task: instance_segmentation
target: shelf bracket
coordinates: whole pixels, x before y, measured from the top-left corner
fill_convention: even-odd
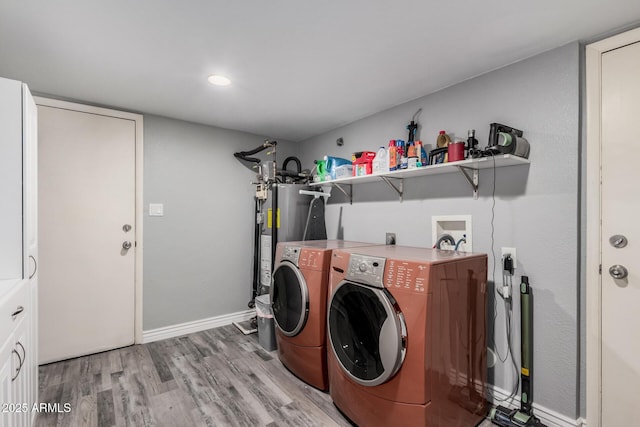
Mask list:
[[[383,176],[381,176],[382,180],[387,183],[390,187],[394,189],[399,196],[401,203],[403,200],[403,183],[404,183],[403,179],[399,178],[391,178]],[[391,180],[394,179],[398,181],[399,181],[399,185],[397,187]]]
[[[350,184],[345,185],[341,184],[334,183],[333,185],[345,195],[349,200],[350,204],[354,203],[353,202],[352,197],[352,185]],[[348,185],[348,191],[342,186],[347,187]]]
[[[466,168],[461,166],[457,166],[458,170],[463,174],[467,181],[472,187],[473,191],[474,200],[478,200],[479,177],[478,169]],[[467,171],[472,171],[472,178],[468,173]]]

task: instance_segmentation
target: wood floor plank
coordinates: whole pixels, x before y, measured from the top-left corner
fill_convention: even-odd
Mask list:
[[[76,426],[85,426],[89,427],[96,426],[98,422],[97,419],[97,406],[96,395],[85,395],[83,396],[79,396],[75,405],[71,425]]]
[[[111,390],[104,391],[97,392],[97,427],[111,427],[116,425],[115,413],[114,404],[113,394]]]
[[[158,426],[162,427],[189,426],[197,426],[190,412],[195,408],[195,404],[187,402],[179,389],[178,388],[150,397],[151,411]]]
[[[164,345],[160,342],[154,342],[147,345],[149,355],[158,374],[158,376],[161,382],[166,382],[170,381],[174,379],[173,374],[172,375],[167,359],[167,355],[163,351]]]

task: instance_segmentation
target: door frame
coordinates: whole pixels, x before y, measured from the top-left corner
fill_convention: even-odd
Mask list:
[[[586,48],[586,163],[586,222],[586,269],[585,273],[586,285],[586,414],[590,427],[597,427],[601,426],[602,408],[602,362],[601,358],[602,340],[602,314],[601,237],[601,148],[602,144],[601,127],[601,109],[602,55],[609,51],[640,41],[640,27],[585,46]]]
[[[135,122],[135,219],[136,223],[135,232],[135,239],[134,286],[134,342],[138,344],[143,342],[143,331],[142,316],[143,304],[142,300],[143,292],[143,179],[143,116],[138,114],[82,104],[36,96],[34,99],[37,106],[44,106],[129,120]]]

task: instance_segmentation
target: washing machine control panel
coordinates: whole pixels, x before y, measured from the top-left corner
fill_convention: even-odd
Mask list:
[[[383,282],[385,261],[385,258],[371,256],[367,256],[355,254],[351,254],[348,269],[345,278],[351,280],[358,282],[363,283],[382,288],[384,287]]]
[[[301,249],[300,247],[296,246],[285,246],[282,251],[282,254],[281,259],[283,260],[287,260],[291,262],[295,265],[297,266],[298,265]]]

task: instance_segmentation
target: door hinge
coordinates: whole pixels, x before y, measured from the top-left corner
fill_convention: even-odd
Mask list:
[[[602,272],[602,266],[600,263],[599,268],[599,273],[601,276]]]

